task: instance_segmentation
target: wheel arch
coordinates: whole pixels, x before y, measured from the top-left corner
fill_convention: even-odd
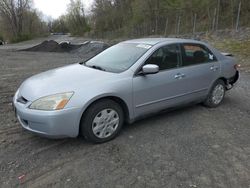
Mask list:
[[[129,109],[129,108],[125,101],[120,97],[113,95],[109,95],[105,96],[100,96],[93,99],[86,105],[81,114],[79,124],[79,134],[80,132],[80,127],[82,126],[80,126],[82,119],[83,118],[85,113],[90,107],[91,106],[96,103],[102,100],[109,99],[114,101],[120,105],[124,113],[124,115],[125,119],[124,117],[125,122],[130,122],[130,114],[131,116]]]
[[[224,77],[220,77],[216,79],[212,82],[211,83],[209,87],[208,86],[207,95],[208,96],[213,86],[218,80],[222,80],[224,83],[226,87],[228,83],[228,82],[226,78]]]
[[[224,78],[226,77],[221,77],[219,78],[216,80],[215,79],[215,83],[217,80],[222,80],[226,86],[228,83],[228,79]]]
[[[227,79],[224,77],[220,77],[216,79],[211,83],[211,84],[209,88],[209,92],[213,86],[218,80],[222,80],[224,82],[225,86],[228,84],[228,79]]]

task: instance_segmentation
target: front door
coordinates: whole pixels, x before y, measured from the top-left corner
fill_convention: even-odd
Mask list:
[[[154,64],[158,65],[160,70],[157,74],[145,75],[137,75],[133,78],[134,106],[135,112],[135,116],[139,116],[173,106],[177,105],[183,101],[182,96],[187,90],[186,86],[185,77],[179,70],[179,68],[181,61],[181,57],[180,48],[179,44],[172,44],[160,48],[153,53],[151,57],[146,60],[145,64]]]

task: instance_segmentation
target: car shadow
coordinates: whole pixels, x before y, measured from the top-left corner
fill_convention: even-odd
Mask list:
[[[168,122],[169,118],[172,121],[176,120],[180,118],[184,115],[188,116],[189,115],[195,114],[199,114],[200,111],[208,111],[206,112],[217,110],[217,108],[210,108],[205,107],[201,104],[191,104],[193,105],[188,105],[172,109],[167,109],[163,111],[157,113],[153,113],[143,117],[130,124],[126,123],[125,124],[122,129],[121,132],[116,139],[127,137],[133,133],[134,131],[137,132],[143,131],[143,129],[148,129],[146,128],[154,129],[154,126],[164,126],[166,125],[161,125],[163,121],[164,122]],[[50,139],[45,137],[41,137],[38,135],[32,135],[34,134],[24,130],[24,134],[28,134],[31,136],[29,136],[31,140],[38,140],[36,144],[42,143],[42,145],[53,145],[58,146],[67,144],[69,146],[76,146],[81,147],[95,145],[97,144],[95,144],[87,142],[81,135],[75,138]],[[234,101],[237,101],[232,98],[228,97],[226,97],[222,104],[218,107],[219,108],[229,108],[231,104],[236,102]]]

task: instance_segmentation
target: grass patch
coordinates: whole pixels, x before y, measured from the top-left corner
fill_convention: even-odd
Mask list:
[[[29,40],[33,38],[31,35],[21,35],[17,37],[16,37],[12,39],[11,38],[11,43],[16,43]]]
[[[213,43],[216,48],[223,52],[225,52],[232,53],[238,60],[241,65],[242,63],[242,66],[246,66],[249,67],[250,65],[250,39],[242,41],[230,39],[226,39],[224,40],[214,41]]]

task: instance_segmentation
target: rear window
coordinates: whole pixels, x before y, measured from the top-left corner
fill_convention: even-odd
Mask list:
[[[207,63],[211,62],[216,61],[216,58],[212,52],[206,47],[202,45],[198,44],[183,44],[182,49],[182,66],[187,66],[197,64]]]

